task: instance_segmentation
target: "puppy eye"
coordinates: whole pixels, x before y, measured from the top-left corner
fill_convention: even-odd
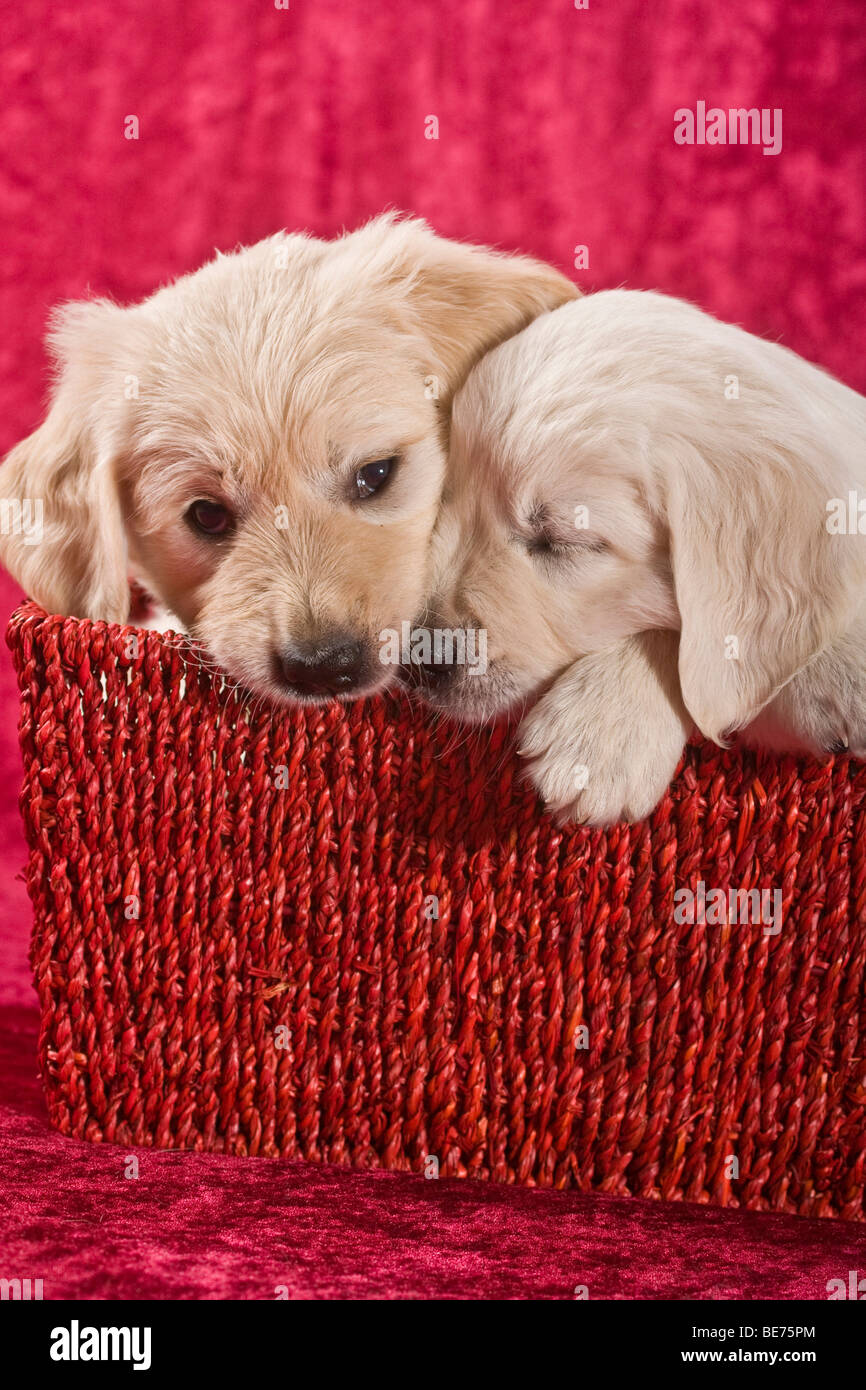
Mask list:
[[[368,463],[355,472],[355,484],[356,494],[359,499],[364,500],[381,490],[392,474],[397,462],[396,456],[392,456]]]
[[[549,535],[543,535],[534,536],[527,540],[526,545],[528,551],[531,555],[549,558],[556,558],[566,553],[569,547],[557,541]]]
[[[574,540],[565,541],[545,532],[540,532],[524,539],[524,544],[528,553],[534,557],[546,560],[556,560],[567,557],[574,558],[589,554],[603,554],[609,549],[608,543],[599,537],[582,538],[578,535]]]
[[[193,530],[202,535],[209,537],[217,537],[225,535],[233,528],[234,519],[230,511],[222,504],[209,499],[199,499],[192,503],[186,513],[186,519]]]

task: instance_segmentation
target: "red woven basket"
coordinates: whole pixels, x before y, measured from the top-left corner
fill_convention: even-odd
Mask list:
[[[678,780],[649,823],[601,832],[558,828],[542,814],[513,757],[505,728],[470,742],[429,726],[398,700],[300,713],[257,709],[213,679],[179,637],[53,617],[28,603],[8,627],[22,695],[23,811],[30,848],[27,880],[35,911],[32,964],[41,1007],[40,1064],[51,1120],[63,1133],[91,1140],[331,1161],[438,1173],[862,1219],[866,1150],[866,769],[840,758],[826,765],[690,746]],[[783,928],[773,937],[759,925],[677,924],[673,893],[700,880],[713,887],[773,886],[783,893]]]

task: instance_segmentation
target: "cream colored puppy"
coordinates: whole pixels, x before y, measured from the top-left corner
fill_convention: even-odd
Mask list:
[[[420,222],[387,215],[332,243],[283,233],[214,261],[128,309],[103,301],[69,305],[58,314],[51,340],[58,362],[58,380],[46,422],[11,452],[0,474],[6,524],[0,537],[0,557],[29,594],[52,612],[123,622],[129,616],[128,573],[133,572],[238,682],[263,693],[304,702],[359,695],[384,686],[393,673],[379,661],[379,632],[413,616],[429,583],[430,539],[440,498],[450,398],[478,356],[540,314],[578,295],[575,286],[545,264],[439,239]],[[39,505],[44,522],[40,533],[19,523]]]
[[[430,703],[470,721],[486,720],[541,695],[521,725],[520,744],[542,798],[562,817],[597,823],[640,818],[651,811],[669,783],[692,725],[721,744],[735,728],[771,747],[866,753],[866,537],[858,530],[866,509],[866,400],[785,349],[717,321],[694,307],[653,293],[614,291],[595,294],[544,316],[479,362],[455,400],[446,498],[436,536],[436,575],[427,623],[487,630],[487,670],[431,662],[419,675]]]

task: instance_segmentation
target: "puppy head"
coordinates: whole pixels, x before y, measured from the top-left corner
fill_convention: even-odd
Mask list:
[[[434,539],[433,591],[424,619],[431,629],[466,633],[461,645],[452,642],[451,650],[468,651],[475,660],[424,664],[409,673],[428,702],[470,723],[490,719],[539,692],[577,659],[647,626],[673,624],[676,618],[662,528],[644,506],[639,476],[619,468],[608,447],[600,415],[588,422],[579,460],[575,460],[569,414],[541,395],[533,375],[540,365],[532,343],[522,336],[487,356],[473,371],[454,402],[448,476]]]
[[[444,447],[451,396],[477,357],[539,313],[577,295],[576,287],[542,263],[440,240],[419,223],[386,216],[332,243],[283,234],[215,261],[128,310],[103,302],[70,306],[58,316],[51,339],[60,369],[49,417],[38,431],[12,451],[1,476],[4,496],[43,502],[44,530],[40,541],[13,532],[0,538],[2,559],[31,595],[52,611],[123,622],[128,613],[127,574],[131,566],[237,681],[256,689],[304,700],[365,693],[385,683],[390,673],[378,659],[379,633],[414,615],[428,584],[430,541],[444,473]]]
[[[650,294],[608,291],[545,315],[476,366],[454,402],[448,481],[435,543],[436,569],[429,623],[486,631],[487,668],[443,664],[421,669],[419,681],[430,702],[468,719],[488,718],[539,691],[576,659],[642,630],[680,628],[680,679],[685,705],[703,733],[717,740],[751,721],[790,677],[849,622],[866,570],[863,541],[827,534],[827,499],[846,496],[866,418],[862,399],[783,349],[719,323],[690,306]],[[737,398],[726,397],[726,383],[738,382]]]

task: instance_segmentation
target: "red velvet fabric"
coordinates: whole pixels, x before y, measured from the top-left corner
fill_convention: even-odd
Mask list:
[[[92,291],[130,300],[223,248],[285,226],[329,235],[391,205],[426,215],[439,232],[536,252],[569,271],[577,245],[588,246],[590,267],[575,274],[585,288],[625,284],[682,294],[756,332],[781,340],[864,390],[863,329],[866,322],[866,47],[861,0],[619,1],[577,10],[566,0],[446,0],[426,5],[325,0],[278,9],[267,0],[81,0],[72,7],[22,0],[4,5],[0,186],[4,247],[0,269],[0,443],[2,452],[39,421],[45,392],[44,323],[51,304]],[[44,1277],[47,1296],[268,1297],[282,1283],[295,1295],[566,1296],[580,1282],[596,1297],[825,1296],[826,1281],[866,1262],[862,1233],[848,1226],[598,1198],[586,1198],[193,1155],[143,1154],[139,1181],[124,1180],[121,1152],[62,1141],[48,1129],[34,1074],[35,1011],[25,958],[30,912],[17,872],[24,854],[14,799],[19,778],[14,683],[5,652],[0,659],[0,830],[2,841],[3,1138],[4,1213],[0,1276]],[[783,110],[783,153],[767,157],[756,147],[677,146],[672,113],[700,102]],[[19,591],[4,579],[0,592],[4,618]],[[139,117],[140,139],[123,139],[128,115]],[[425,140],[425,119],[438,116],[439,140]]]
[[[6,1277],[44,1278],[44,1298],[460,1298],[574,1299],[579,1285],[590,1299],[827,1299],[827,1280],[866,1273],[866,1232],[856,1223],[740,1213],[708,1206],[502,1187],[498,1184],[346,1170],[312,1164],[96,1146],[63,1138],[47,1129],[32,1064],[37,1039],[31,1012],[6,1010],[0,1030],[0,1061],[6,1094],[0,1126],[0,1175],[5,1203],[0,1269]],[[139,1177],[126,1177],[130,1155],[138,1156]]]

